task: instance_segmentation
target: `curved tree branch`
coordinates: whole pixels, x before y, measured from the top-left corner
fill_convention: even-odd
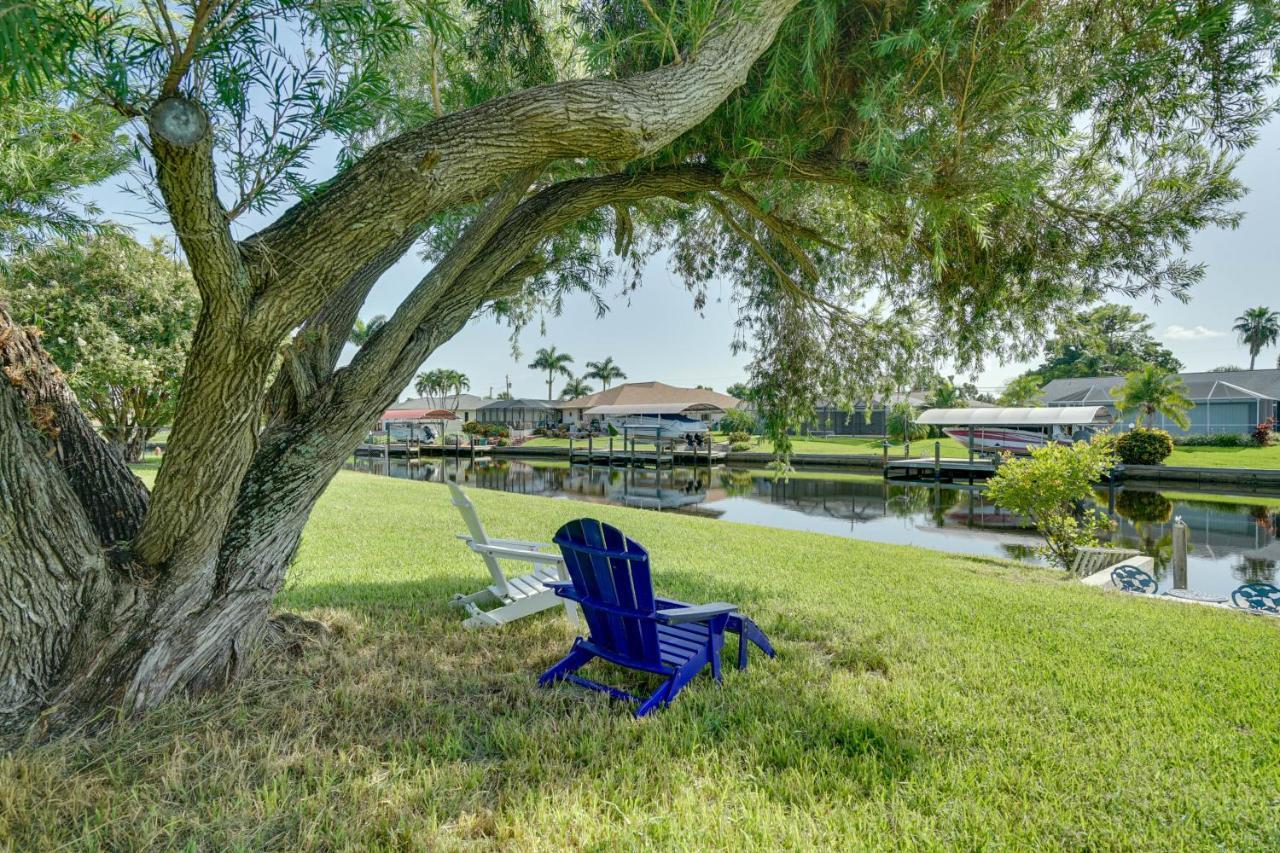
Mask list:
[[[457,203],[483,197],[497,184],[518,170],[557,159],[582,157],[622,163],[654,152],[704,119],[740,85],[797,0],[743,0],[727,12],[696,53],[682,62],[622,80],[582,80],[538,87],[448,115],[380,145],[313,197],[297,204],[270,227],[244,242],[256,271],[267,286],[257,314],[258,321],[283,333],[324,303],[332,288],[316,287],[317,279],[340,283],[414,223]]]

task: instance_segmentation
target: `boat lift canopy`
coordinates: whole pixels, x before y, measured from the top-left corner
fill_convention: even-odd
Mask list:
[[[1072,406],[1068,407],[1032,407],[1006,408],[996,407],[947,409],[937,408],[927,410],[914,419],[917,424],[942,426],[1027,427],[1094,425],[1108,425],[1112,420],[1108,408],[1103,406]]]

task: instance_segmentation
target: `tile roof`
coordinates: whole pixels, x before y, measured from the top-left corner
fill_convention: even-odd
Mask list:
[[[637,405],[710,403],[722,409],[741,408],[742,402],[732,396],[711,390],[679,387],[655,381],[623,383],[582,397],[554,403],[558,409],[584,409],[604,405]]]
[[[1194,400],[1253,399],[1260,397],[1268,399],[1280,399],[1280,369],[1260,369],[1251,371],[1199,372],[1177,374],[1186,385],[1188,397]],[[1051,381],[1043,389],[1045,403],[1095,403],[1100,405],[1114,402],[1109,391],[1123,382],[1125,378],[1112,376],[1057,379]]]

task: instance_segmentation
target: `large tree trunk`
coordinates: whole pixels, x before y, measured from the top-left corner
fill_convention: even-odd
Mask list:
[[[694,56],[630,80],[580,81],[544,87],[448,116],[381,146],[260,234],[236,244],[216,191],[212,127],[200,104],[170,93],[149,108],[148,133],[159,187],[200,291],[202,306],[166,457],[151,495],[95,431],[36,339],[0,313],[0,669],[0,730],[64,729],[112,712],[136,715],[178,691],[197,692],[227,683],[252,656],[312,508],[369,423],[403,389],[424,359],[458,330],[485,301],[511,295],[522,280],[542,268],[536,246],[567,223],[604,203],[710,189],[720,180],[705,167],[680,167],[655,180],[632,175],[560,183],[524,200],[529,187],[549,161],[566,157],[622,162],[654,151],[700,121],[739,84],[796,0],[756,0],[731,11]],[[491,201],[346,368],[333,366],[355,313],[377,277],[406,250],[428,220],[448,207],[486,197]],[[301,324],[271,390],[267,388],[286,336]]]

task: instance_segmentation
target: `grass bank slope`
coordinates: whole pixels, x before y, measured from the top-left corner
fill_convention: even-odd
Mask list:
[[[0,758],[0,847],[198,848],[497,847],[516,849],[1012,847],[1017,848],[1272,848],[1280,845],[1280,728],[1275,681],[1280,625],[1264,618],[1097,592],[1040,570],[934,552],[560,500],[476,491],[472,495],[494,535],[545,539],[565,520],[588,513],[616,524],[653,551],[659,589],[695,601],[730,600],[756,617],[780,649],[777,661],[754,657],[748,673],[728,672],[722,689],[703,677],[667,711],[637,722],[618,704],[573,688],[538,690],[535,677],[567,649],[573,634],[548,613],[495,632],[464,632],[446,599],[484,585],[483,567],[452,535],[462,529],[444,487],[343,472],[318,506],[280,606],[329,619],[339,635],[293,660],[269,662],[228,697],[170,704],[141,723],[87,740],[24,748]]]

